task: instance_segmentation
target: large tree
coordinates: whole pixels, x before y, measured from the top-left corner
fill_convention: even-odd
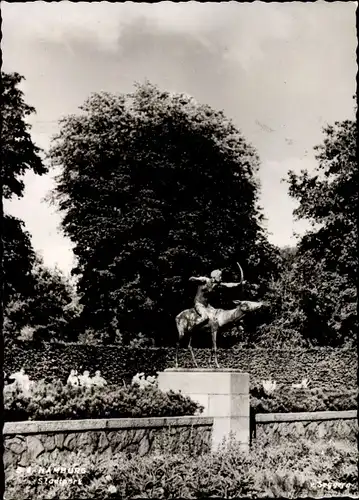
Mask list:
[[[36,112],[34,108],[25,103],[23,92],[20,90],[19,85],[24,78],[17,73],[9,73],[1,72],[1,167],[2,195],[5,199],[9,199],[15,196],[20,197],[23,195],[24,185],[22,178],[25,173],[30,170],[39,175],[46,173],[48,171],[44,165],[40,156],[40,150],[34,143],[31,137],[30,132],[31,126],[26,122],[26,118]]]
[[[318,166],[314,176],[304,171],[298,176],[291,171],[289,177],[290,195],[300,202],[295,212],[296,217],[309,220],[313,228],[301,239],[298,250],[301,263],[299,267],[308,291],[303,309],[307,319],[307,330],[317,328],[319,340],[338,344],[355,335],[357,325],[356,294],[357,280],[357,244],[358,234],[357,227],[358,185],[356,149],[357,139],[357,128],[356,121],[346,120],[324,128],[324,143],[316,147]]]
[[[2,220],[2,260],[3,272],[2,301],[4,309],[4,332],[8,341],[27,329],[32,335],[28,338],[39,338],[47,340],[72,337],[68,327],[76,312],[72,290],[60,272],[47,269],[36,255],[32,246],[30,234],[25,230],[24,223],[18,218],[5,214]],[[19,87],[23,77],[16,73],[7,73],[1,72],[1,168],[2,196],[6,199],[23,196],[25,186],[22,178],[26,172],[31,171],[39,176],[48,172],[40,156],[41,151],[34,143],[30,134],[31,127],[26,120],[36,110],[25,102],[23,93]]]
[[[267,331],[273,335],[274,331],[295,336],[299,343],[298,332],[303,340],[312,344],[336,346],[355,341],[357,326],[357,218],[358,184],[356,150],[357,129],[356,122],[348,120],[327,126],[324,130],[324,142],[316,148],[318,166],[313,174],[303,170],[299,175],[289,171],[289,193],[300,203],[294,213],[299,219],[307,219],[313,227],[301,239],[295,252],[286,256],[279,278],[272,285],[271,296],[275,305],[274,320]]]
[[[195,290],[188,285],[188,278],[193,274],[206,274],[214,268],[223,268],[229,279],[237,278],[235,262],[240,261],[252,286],[249,290],[254,297],[264,292],[268,280],[275,267],[274,250],[268,243],[261,225],[263,217],[258,204],[258,184],[256,176],[259,165],[258,155],[228,118],[206,105],[201,105],[187,95],[164,92],[148,82],[137,86],[131,95],[94,94],[83,105],[79,114],[66,117],[61,123],[60,132],[54,140],[50,153],[53,165],[62,167],[53,196],[63,214],[62,228],[75,245],[74,251],[78,261],[73,272],[79,275],[79,289],[84,307],[83,316],[87,326],[108,332],[110,342],[119,331],[125,341],[140,332],[156,338],[157,343],[172,342],[174,337],[174,316],[192,302]]]
[[[31,272],[36,259],[36,255],[31,242],[30,234],[25,230],[23,222],[17,218],[9,215],[4,215],[2,222],[2,232],[3,254],[2,264],[3,266],[3,302],[5,306],[10,300],[16,296],[28,296],[33,288],[34,282]]]
[[[4,199],[10,199],[15,196],[22,197],[24,190],[23,175],[28,171],[32,171],[36,174],[41,175],[47,172],[40,156],[40,150],[34,143],[30,134],[30,125],[26,122],[26,118],[35,112],[34,108],[25,103],[23,92],[18,88],[23,78],[19,74],[1,72],[1,173],[2,195]],[[33,285],[31,271],[35,258],[35,253],[32,247],[30,236],[25,230],[23,222],[15,217],[5,214],[2,221],[3,275],[3,304],[6,305],[12,297],[28,293]]]
[[[289,194],[297,200],[299,205],[293,214],[299,219],[307,219],[312,225],[313,229],[302,238],[300,245],[302,252],[308,250],[319,261],[324,259],[328,270],[335,271],[342,275],[346,275],[351,284],[356,284],[357,260],[357,220],[358,186],[356,149],[357,139],[357,127],[355,121],[347,120],[327,126],[324,130],[325,137],[323,144],[316,147],[318,164],[316,171],[312,176],[306,170],[297,175],[293,172],[289,172]]]

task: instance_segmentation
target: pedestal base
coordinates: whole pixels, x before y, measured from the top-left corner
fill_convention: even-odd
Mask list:
[[[204,407],[203,416],[214,418],[212,438],[212,450],[217,449],[219,445],[232,439],[241,444],[244,450],[249,450],[250,429],[249,374],[230,369],[169,369],[159,373],[159,388],[164,391],[179,391]]]

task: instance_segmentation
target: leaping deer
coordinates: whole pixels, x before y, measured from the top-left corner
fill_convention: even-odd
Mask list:
[[[198,366],[191,345],[193,329],[206,324],[210,327],[212,339],[212,344],[210,364],[214,358],[215,367],[219,368],[217,357],[217,333],[219,328],[229,323],[233,323],[243,318],[246,313],[260,309],[265,304],[262,302],[243,301],[237,300],[233,302],[238,306],[231,310],[216,309],[209,305],[207,299],[207,293],[212,291],[216,285],[231,287],[238,286],[243,284],[243,272],[238,263],[241,273],[241,279],[240,283],[225,283],[221,282],[221,271],[213,271],[210,278],[205,277],[191,278],[202,283],[198,288],[194,308],[187,309],[178,314],[175,319],[178,332],[178,339],[176,347],[176,355],[175,359],[176,367],[178,367],[178,351],[180,343],[187,335],[189,338],[188,346],[194,363],[196,367]]]

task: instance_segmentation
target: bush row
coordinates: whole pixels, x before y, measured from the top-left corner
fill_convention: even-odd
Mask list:
[[[119,498],[123,499],[146,498],[168,499],[173,498],[243,498],[274,497],[291,498],[321,496],[327,495],[340,497],[358,494],[357,471],[358,450],[354,443],[337,441],[313,443],[303,439],[293,443],[262,446],[254,446],[249,454],[245,454],[233,444],[228,452],[223,450],[198,457],[189,457],[178,450],[176,454],[166,454],[132,458],[121,455],[115,456],[110,459],[95,455],[88,457],[77,454],[63,458],[59,457],[59,461],[56,465],[68,468],[81,464],[82,474],[70,474],[66,471],[60,473],[46,474],[52,481],[46,481],[37,474],[30,475],[17,473],[13,468],[6,475],[5,500],[36,498],[40,500],[51,498],[72,499],[104,499]],[[54,466],[53,461],[40,464],[47,469]],[[54,484],[54,480],[63,481],[59,484]]]
[[[284,387],[278,387],[273,394],[269,395],[265,394],[261,386],[251,388],[251,408],[252,414],[259,413],[276,413],[299,412],[332,411],[339,411],[356,410],[358,406],[358,390],[352,389],[348,389],[325,391],[319,388],[303,388],[299,389]]]
[[[60,381],[53,383],[37,383],[28,397],[18,388],[4,391],[4,421],[43,420],[59,420],[92,418],[163,417],[193,415],[203,409],[199,405],[179,393],[169,392],[165,393],[155,387],[149,386],[143,389],[137,386],[117,387],[100,387],[94,386],[88,387],[63,385]]]
[[[158,417],[163,416],[176,416],[193,415],[200,412],[201,406],[179,393],[169,392],[165,393],[153,386],[142,388],[135,386],[109,386],[101,388],[96,386],[88,387],[64,385],[59,381],[53,383],[37,382],[28,397],[18,388],[4,390],[4,416],[6,421],[39,420],[58,420],[92,418]],[[252,387],[250,401],[252,417],[257,413],[264,413],[314,411],[328,411],[353,410],[357,408],[357,391],[353,390],[325,392],[319,389],[291,389],[281,386],[270,396],[265,394],[262,387]]]
[[[45,379],[50,380],[59,379],[65,382],[72,368],[81,372],[87,369],[92,373],[99,369],[109,383],[118,384],[129,382],[136,373],[143,372],[147,375],[154,375],[159,371],[174,366],[175,348],[130,348],[115,346],[94,346],[82,344],[65,344],[53,343],[38,345],[28,342],[15,341],[5,345],[4,368],[7,373],[18,371],[23,367],[32,380]],[[224,368],[233,368],[250,373],[252,384],[260,383],[262,380],[273,379],[282,384],[298,383],[304,378],[310,378],[313,386],[329,391],[335,389],[349,388],[356,389],[358,362],[356,350],[349,348],[328,348],[324,347],[307,349],[270,349],[241,347],[229,349],[218,349],[219,365]],[[205,368],[209,366],[210,349],[196,349],[195,353],[199,366]],[[186,368],[194,367],[187,349],[180,349],[179,366]]]

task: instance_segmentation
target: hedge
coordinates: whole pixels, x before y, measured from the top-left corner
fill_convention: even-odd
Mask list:
[[[111,384],[119,384],[130,381],[136,373],[143,372],[147,375],[156,375],[157,372],[174,366],[175,348],[129,348],[118,346],[95,346],[74,343],[70,344],[50,343],[38,345],[24,340],[5,345],[4,362],[4,369],[7,375],[18,371],[23,367],[32,380],[49,380],[59,379],[65,383],[72,368],[82,372],[89,369],[91,376],[99,369],[103,377]],[[268,379],[276,380],[280,384],[298,383],[304,378],[311,379],[311,387],[316,387],[327,391],[344,388],[353,389],[357,388],[357,377],[358,363],[357,352],[352,348],[331,348],[327,347],[286,349],[242,348],[218,349],[219,365],[224,368],[233,368],[250,373],[252,386]],[[195,354],[199,367],[209,368],[210,349],[195,349]],[[179,366],[189,368],[194,367],[187,349],[181,349],[179,353]]]

